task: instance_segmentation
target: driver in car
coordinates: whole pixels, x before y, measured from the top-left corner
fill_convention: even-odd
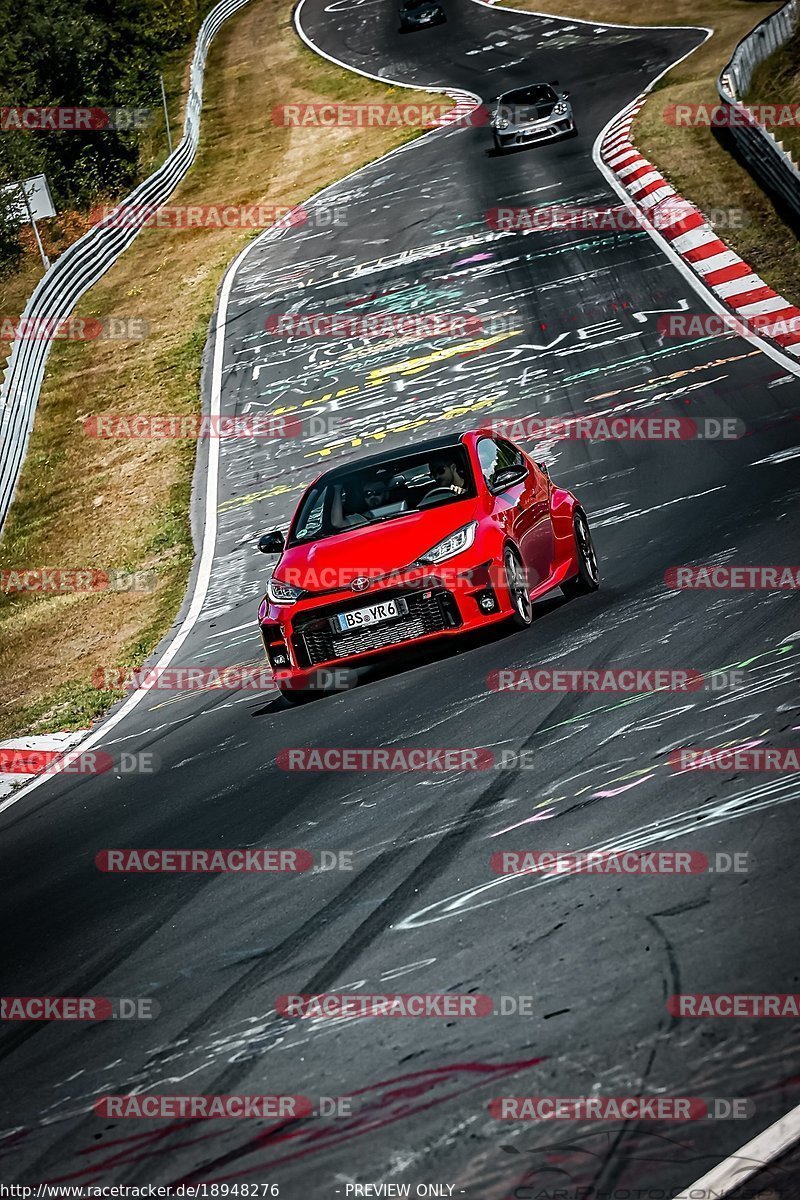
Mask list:
[[[437,488],[446,488],[458,495],[466,494],[466,482],[456,462],[447,457],[438,457],[431,461],[429,469]]]
[[[367,482],[362,487],[359,481],[352,479],[347,482],[346,488],[341,485],[334,485],[331,512],[331,522],[335,529],[344,529],[368,523],[371,512],[385,502],[387,489],[385,483],[379,479]]]

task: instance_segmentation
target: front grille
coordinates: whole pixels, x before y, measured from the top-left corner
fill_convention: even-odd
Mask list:
[[[310,666],[364,653],[368,651],[397,645],[415,638],[457,627],[462,623],[453,597],[445,588],[430,592],[403,590],[380,591],[380,599],[387,599],[402,595],[407,604],[408,612],[393,622],[336,634],[329,624],[328,616],[322,617],[319,610],[309,613],[309,618],[294,635],[294,645],[299,665]],[[338,605],[325,610],[331,614],[350,608],[363,607],[363,599],[360,604]]]
[[[516,138],[518,144],[550,138],[556,133],[561,132],[565,132],[569,129],[570,125],[569,119],[565,119],[536,130],[531,130],[526,133],[519,133]]]

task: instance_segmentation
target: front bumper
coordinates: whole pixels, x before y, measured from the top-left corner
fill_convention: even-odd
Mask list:
[[[501,146],[506,147],[533,144],[558,138],[574,131],[575,125],[574,117],[570,114],[550,121],[542,125],[524,126],[503,130],[495,129],[495,135]]]
[[[322,596],[309,596],[290,606],[270,606],[260,627],[269,663],[282,682],[296,683],[313,678],[320,668],[330,670],[360,664],[392,651],[444,637],[462,634],[508,617],[512,611],[511,601],[493,563],[487,562],[471,568],[429,568],[405,574],[400,582],[388,580],[357,596],[349,589]],[[402,599],[406,611],[391,621],[344,632],[334,631],[329,620],[333,615],[391,599]]]

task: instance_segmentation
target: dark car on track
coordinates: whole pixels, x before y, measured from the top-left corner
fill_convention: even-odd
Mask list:
[[[399,11],[401,32],[409,32],[445,22],[447,18],[444,10],[437,0],[402,0]]]
[[[320,674],[365,663],[387,652],[476,630],[502,621],[525,629],[533,620],[532,601],[557,586],[570,597],[599,587],[597,562],[585,511],[572,493],[554,484],[547,470],[507,439],[490,430],[480,429],[427,441],[415,447],[389,451],[330,469],[312,482],[299,501],[286,538],[277,530],[262,536],[258,549],[280,555],[258,614],[263,643],[280,691],[290,700],[303,700],[316,693]]]
[[[515,89],[498,96],[491,122],[495,149],[499,151],[512,147],[532,144],[568,136],[575,136],[578,132],[568,92],[559,90],[558,80],[550,83],[538,83]]]

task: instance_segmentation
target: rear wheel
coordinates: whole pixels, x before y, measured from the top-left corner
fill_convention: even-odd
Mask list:
[[[509,545],[504,550],[504,563],[505,579],[513,609],[512,620],[514,625],[518,628],[527,628],[532,624],[533,611],[525,574],[525,569],[520,554],[514,546]]]
[[[579,567],[577,575],[561,584],[561,591],[569,598],[588,593],[598,589],[600,581],[596,554],[587,518],[579,509],[575,514],[573,524],[576,549]]]

